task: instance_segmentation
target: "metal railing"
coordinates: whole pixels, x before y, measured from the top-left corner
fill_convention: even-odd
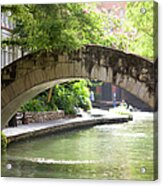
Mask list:
[[[22,57],[22,50],[20,48],[12,47],[6,46],[8,47],[2,48],[1,49],[1,69],[10,64],[17,59],[21,57]]]

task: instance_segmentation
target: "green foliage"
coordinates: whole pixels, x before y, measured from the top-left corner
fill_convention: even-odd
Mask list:
[[[3,132],[1,130],[1,150],[4,151],[6,150],[7,144],[7,139]]]
[[[89,98],[90,96],[89,90],[87,87],[87,81],[83,80],[81,80],[77,82],[71,81],[73,82],[68,82],[61,85],[56,85],[53,89],[52,97],[49,103],[48,101],[47,103],[48,91],[46,91],[40,94],[33,99],[29,101],[25,104],[21,106],[21,111],[25,112],[26,111],[39,112],[56,110],[60,109],[65,111],[65,114],[75,114],[76,112],[76,107],[80,107],[84,109],[86,111],[90,109],[91,109],[91,103]]]
[[[85,44],[99,44],[134,53],[154,60],[157,56],[158,19],[157,16],[158,12],[157,8],[157,4],[152,1],[145,1],[143,2],[128,2],[125,11],[125,17],[118,16],[116,12],[120,7],[114,9],[108,14],[107,10],[97,10],[98,3],[77,3],[55,4],[36,4],[14,5],[8,5],[2,6],[2,12],[11,11],[10,19],[14,22],[16,26],[13,32],[12,38],[9,38],[2,41],[2,45],[19,45],[29,52],[43,50],[54,51],[71,51],[79,48]],[[141,14],[141,8],[145,8],[146,12]]]
[[[87,83],[85,80],[81,80],[78,82],[73,83],[75,82],[66,83],[62,85],[59,85],[55,86],[54,90],[54,94],[53,98],[55,101],[55,103],[59,109],[63,109],[64,110],[66,114],[75,114],[76,110],[75,108],[78,107],[80,107],[84,109],[84,110],[88,110],[91,109],[91,103],[89,97],[90,97],[90,93],[88,88],[87,87]]]
[[[47,93],[45,90],[45,92],[40,95],[39,95],[32,99],[28,101],[23,105],[21,106],[20,110],[23,112],[29,111],[34,112],[53,111],[51,110],[56,111],[58,110],[58,109],[56,105],[55,105],[53,101],[52,101],[48,103],[47,102]]]
[[[43,106],[44,102],[42,100],[34,99],[29,101],[21,107],[21,110],[24,111],[39,112],[43,111]]]
[[[18,45],[22,45],[30,51],[41,50],[59,50],[63,51],[68,50],[73,50],[80,47],[84,44],[91,43],[99,43],[100,38],[103,30],[102,19],[102,14],[95,12],[95,7],[92,3],[91,6],[87,3],[68,3],[64,4],[46,4],[42,5],[40,4],[12,5],[2,6],[2,11],[10,10],[12,13],[11,18],[16,25],[16,26],[13,32],[13,36],[10,40],[10,42],[14,43]],[[9,41],[3,41],[4,43]]]
[[[56,85],[56,87],[54,89],[54,96],[52,98],[59,109],[64,110],[65,112],[65,114],[75,114],[75,108],[74,108],[76,105],[76,100],[72,92],[69,88],[65,88],[65,86],[63,85]]]
[[[105,26],[106,30],[105,29],[106,35],[105,33],[103,44],[107,46],[111,46],[111,47],[134,53],[147,58],[154,60],[158,57],[157,47],[158,43],[158,8],[156,3],[152,1],[139,1],[135,2],[127,2],[127,5],[125,11],[125,17],[123,18],[119,17],[116,13],[118,11],[119,7],[114,10],[113,9],[109,15],[109,22],[107,22]],[[145,9],[145,13],[141,12],[142,8]],[[110,27],[112,31],[110,33]]]
[[[158,48],[157,49],[158,41],[158,8],[156,3],[152,1],[144,1],[142,2],[128,2],[128,4],[126,14],[127,20],[130,25],[130,28],[133,27],[135,28],[135,34],[134,43],[130,43],[130,47],[129,48],[132,52],[151,59],[156,59],[158,56],[157,52]],[[141,12],[143,7],[144,11],[145,9],[145,13]]]
[[[97,80],[91,80],[93,81],[87,80],[87,84],[89,87],[93,87],[102,86],[104,82]]]
[[[88,81],[82,80],[81,81],[74,83],[72,88],[73,88],[75,99],[76,97],[77,107],[80,107],[84,109],[85,110],[90,110],[91,108],[90,96],[90,92],[87,86],[88,85]]]

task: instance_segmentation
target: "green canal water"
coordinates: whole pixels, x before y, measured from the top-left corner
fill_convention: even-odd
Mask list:
[[[57,178],[67,178],[106,179],[123,179],[146,180],[153,180],[154,171],[153,156],[154,151],[153,148],[153,122],[152,114],[147,114],[145,115],[141,114],[137,119],[128,123],[108,125],[101,125],[81,130],[76,130],[59,134],[45,136],[12,144],[8,148],[6,154],[2,154],[2,176],[9,177],[34,177]]]

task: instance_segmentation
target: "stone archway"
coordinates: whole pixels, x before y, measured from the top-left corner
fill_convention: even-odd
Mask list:
[[[104,82],[108,82],[126,90],[153,108],[155,107],[156,99],[155,101],[157,82],[157,78],[155,75],[157,72],[157,62],[153,63],[148,60],[132,54],[128,54],[118,50],[96,45],[88,45],[76,51],[68,53],[50,53],[44,52],[40,53],[30,54],[16,61],[2,69],[2,127],[5,125],[23,102],[33,97],[42,91],[53,86],[58,83],[64,82],[73,79],[96,79]]]

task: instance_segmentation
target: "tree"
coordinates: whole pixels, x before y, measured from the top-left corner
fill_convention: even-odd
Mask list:
[[[107,10],[101,11],[97,8],[99,3],[77,3],[55,4],[40,4],[12,5],[2,6],[2,12],[11,11],[11,18],[15,24],[15,28],[13,32],[12,38],[3,40],[2,44],[11,45],[19,45],[26,49],[30,52],[43,50],[54,51],[70,51],[79,48],[85,44],[99,44],[138,54],[139,55],[153,59],[157,58],[157,12],[157,4],[152,1],[147,2],[128,2],[124,19],[119,17],[114,11],[108,15]],[[141,12],[142,8],[145,8],[145,13]]]
[[[150,59],[155,60],[158,56],[157,52],[158,48],[157,49],[158,41],[158,8],[156,3],[152,1],[146,2],[148,1],[140,1],[136,2],[128,2],[126,7],[125,10],[125,16],[126,17],[122,18],[115,13],[119,11],[120,7],[119,7],[110,12],[108,16],[110,20],[106,22],[105,27],[105,33],[104,37],[103,44],[107,46],[111,45],[111,47],[119,49],[127,52],[131,52]]]
[[[13,44],[22,45],[30,51],[45,50],[62,50],[60,51],[72,50],[80,47],[84,44],[91,43],[99,43],[101,36],[103,32],[103,26],[102,24],[104,16],[100,13],[97,13],[93,4],[90,5],[85,3],[65,3],[67,4],[62,4],[30,5],[17,5],[3,6],[2,9],[3,12],[7,11],[11,11],[11,18],[15,24],[16,27],[13,31],[13,36],[9,39],[2,42],[8,44]]]
[[[126,15],[127,22],[130,26],[131,29],[131,27],[135,28],[135,36],[133,44],[131,41],[129,49],[132,52],[151,59],[156,59],[158,56],[158,51],[157,53],[158,47],[158,7],[157,3],[156,3],[152,1],[146,2],[148,1],[144,1],[142,2],[130,2],[127,4]]]

